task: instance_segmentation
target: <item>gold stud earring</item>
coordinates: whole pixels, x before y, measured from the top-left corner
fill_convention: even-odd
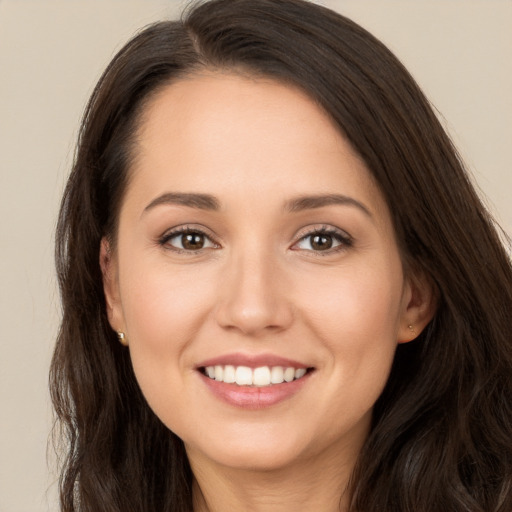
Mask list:
[[[122,345],[127,346],[128,346],[128,341],[126,338],[125,333],[118,331],[117,334],[119,341]]]
[[[408,327],[411,332],[413,336],[416,336],[416,332],[412,324],[408,325]]]

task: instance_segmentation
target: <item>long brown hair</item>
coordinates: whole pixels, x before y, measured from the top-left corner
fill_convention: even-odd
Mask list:
[[[241,71],[272,78],[301,88],[330,115],[373,173],[389,205],[405,266],[427,274],[438,291],[438,308],[435,317],[418,339],[398,348],[387,386],[375,406],[371,435],[361,453],[351,481],[351,512],[508,512],[512,511],[512,267],[493,223],[471,185],[456,152],[421,91],[406,70],[384,45],[355,23],[323,7],[300,0],[214,0],[194,6],[181,20],[157,23],[140,32],[116,55],[97,85],[84,115],[73,168],[63,199],[57,228],[56,260],[64,313],[51,368],[50,387],[66,449],[60,484],[62,512],[191,511],[191,473],[182,442],[160,422],[147,405],[136,382],[127,352],[119,343],[107,320],[99,260],[100,239],[106,235],[115,241],[118,212],[126,185],[139,119],[149,98],[161,87],[203,68]]]

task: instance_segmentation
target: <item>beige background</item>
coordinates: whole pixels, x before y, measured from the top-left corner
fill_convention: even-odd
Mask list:
[[[56,510],[55,474],[46,463],[46,444],[51,422],[47,385],[47,372],[59,316],[59,307],[53,272],[53,233],[58,202],[70,165],[78,121],[85,102],[100,72],[120,45],[138,28],[156,19],[172,16],[183,2],[148,0],[0,0],[0,344],[0,512],[38,512]],[[512,74],[509,70],[512,59],[512,2],[508,0],[333,0],[324,2],[358,21],[388,44],[410,69],[439,111],[491,206],[508,232],[512,234],[512,151]]]

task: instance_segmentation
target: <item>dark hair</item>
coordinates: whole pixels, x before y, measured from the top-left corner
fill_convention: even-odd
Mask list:
[[[493,223],[466,176],[461,160],[414,80],[385,46],[355,23],[323,7],[300,0],[215,0],[194,6],[181,21],[160,22],[143,30],[117,54],[98,83],[85,112],[73,169],[63,198],[57,230],[56,260],[64,313],[51,368],[51,395],[67,444],[60,486],[62,511],[190,511],[192,477],[182,442],[150,410],[137,385],[127,351],[119,344],[107,320],[99,258],[100,242],[103,235],[115,240],[117,217],[127,183],[135,135],[144,105],[160,88],[202,69],[222,69],[268,77],[301,88],[329,114],[340,130],[364,160],[389,204],[404,264],[428,276],[438,292],[437,314],[416,341],[398,347],[387,386],[376,404],[371,433],[359,457],[351,482],[351,511],[366,512],[510,512],[512,508],[512,267]]]

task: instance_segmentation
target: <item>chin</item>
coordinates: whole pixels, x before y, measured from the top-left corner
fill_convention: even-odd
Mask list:
[[[239,470],[265,472],[279,470],[292,465],[299,460],[304,451],[302,446],[288,436],[271,436],[260,438],[237,436],[236,440],[225,437],[218,442],[213,441],[204,446],[192,447],[185,443],[190,458],[196,457],[201,453],[200,457],[207,459],[219,465]]]

